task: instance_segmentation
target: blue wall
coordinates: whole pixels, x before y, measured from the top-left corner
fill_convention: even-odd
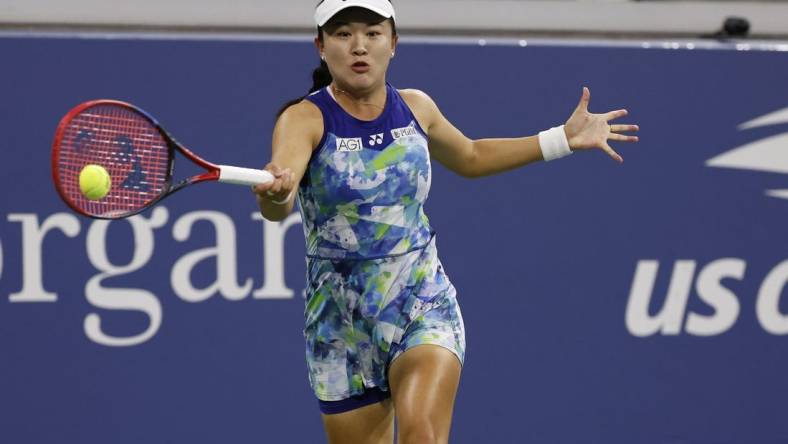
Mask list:
[[[583,85],[592,89],[591,111],[629,108],[628,122],[641,124],[639,145],[614,145],[626,160],[620,166],[599,152],[575,154],[567,159],[473,181],[462,179],[435,164],[432,192],[426,209],[436,230],[441,258],[458,291],[467,328],[467,359],[455,412],[452,443],[787,443],[788,347],[788,198],[788,179],[788,56],[778,51],[738,51],[733,47],[675,50],[621,46],[401,44],[388,79],[399,88],[416,87],[429,93],[455,125],[474,138],[529,135],[563,122],[575,107]],[[70,214],[51,186],[49,152],[55,126],[67,109],[89,98],[128,100],[151,112],[184,144],[214,162],[259,167],[267,163],[274,114],[280,103],[306,90],[316,55],[308,42],[30,38],[0,37],[0,154],[4,168],[0,185],[0,443],[216,443],[311,443],[323,440],[319,414],[307,382],[302,343],[303,235],[295,218],[285,234],[255,218],[255,203],[247,189],[209,183],[176,195],[132,221],[96,222]],[[770,114],[765,124],[741,125]]]

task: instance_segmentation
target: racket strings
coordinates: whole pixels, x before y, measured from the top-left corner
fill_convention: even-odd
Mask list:
[[[72,118],[68,123],[63,132],[58,159],[59,176],[61,189],[72,204],[89,214],[100,216],[115,216],[137,212],[152,202],[165,191],[169,173],[170,153],[166,142],[153,123],[143,116],[123,106],[110,104],[102,104],[87,108]],[[101,200],[89,200],[81,192],[79,186],[79,173],[88,164],[102,165],[111,176],[112,186],[109,193]]]

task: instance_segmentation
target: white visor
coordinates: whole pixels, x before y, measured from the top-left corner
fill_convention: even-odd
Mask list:
[[[394,8],[389,0],[325,0],[316,9],[314,18],[317,26],[322,27],[335,15],[346,8],[355,7],[360,7],[371,11],[385,18],[395,18]]]

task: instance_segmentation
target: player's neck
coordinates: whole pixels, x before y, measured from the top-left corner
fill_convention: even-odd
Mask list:
[[[353,116],[363,120],[372,120],[379,116],[384,110],[387,97],[385,85],[366,91],[355,90],[348,88],[344,88],[333,81],[330,86],[331,91],[337,103]]]

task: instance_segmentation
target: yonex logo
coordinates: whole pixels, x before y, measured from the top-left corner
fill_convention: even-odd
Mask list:
[[[370,146],[374,146],[383,142],[383,133],[378,133],[380,134],[375,134],[370,136],[369,142]]]
[[[788,174],[788,132],[765,138],[737,147],[707,160],[706,166],[751,170],[765,172]],[[738,130],[744,130],[771,125],[788,123],[788,107],[778,111],[764,115],[739,125]],[[772,197],[788,199],[788,189],[776,189],[772,190],[766,190],[766,194]]]
[[[336,150],[342,152],[348,152],[359,151],[363,149],[362,138],[336,138]]]

